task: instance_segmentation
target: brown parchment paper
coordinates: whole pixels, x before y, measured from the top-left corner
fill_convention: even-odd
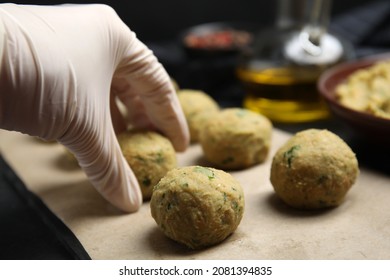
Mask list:
[[[56,143],[48,143],[19,133],[0,130],[0,152],[21,178],[30,190],[37,194],[47,205],[75,234],[93,259],[276,259],[390,259],[390,177],[382,174],[362,169],[357,182],[347,195],[345,202],[335,209],[314,212],[294,210],[286,206],[275,196],[269,180],[270,166],[273,154],[291,135],[275,129],[273,135],[272,149],[266,162],[248,169],[231,173],[244,186],[246,205],[243,219],[236,232],[221,244],[202,250],[193,251],[165,237],[159,230],[150,214],[149,203],[145,202],[138,212],[131,214],[122,213],[109,204],[97,193],[81,170],[67,161],[63,147]],[[205,164],[200,146],[195,143],[186,152],[178,154],[179,166]]]

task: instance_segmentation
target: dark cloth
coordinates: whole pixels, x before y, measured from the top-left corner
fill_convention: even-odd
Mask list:
[[[54,260],[90,259],[88,254],[75,236],[46,206],[38,197],[27,189],[24,184],[0,155],[0,259],[7,260],[19,260],[23,259],[34,260],[43,260],[56,259]]]
[[[379,53],[388,52],[390,51],[390,1],[377,1],[357,8],[345,14],[335,17],[330,24],[330,30],[345,39],[351,42],[355,49],[356,55],[358,58]]]

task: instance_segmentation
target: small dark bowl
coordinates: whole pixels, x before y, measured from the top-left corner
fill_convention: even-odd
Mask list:
[[[249,45],[253,41],[255,32],[257,32],[259,27],[255,24],[245,23],[214,22],[216,23],[207,23],[194,26],[187,29],[181,34],[180,39],[182,45],[188,55],[192,57],[205,57],[207,58],[238,54],[241,50]],[[231,42],[230,44],[225,41]]]
[[[380,61],[390,59],[390,53],[386,53],[340,64],[331,68],[323,73],[319,79],[318,86],[320,93],[326,101],[335,117],[343,121],[347,124],[362,138],[376,144],[384,144],[388,145],[390,142],[390,119],[383,118],[349,108],[339,103],[339,102],[335,96],[335,88],[341,83],[345,82],[349,75],[360,69],[367,68]]]

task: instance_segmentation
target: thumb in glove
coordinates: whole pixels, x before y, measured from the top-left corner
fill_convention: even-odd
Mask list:
[[[49,140],[56,139],[74,153],[79,163],[96,189],[111,203],[126,212],[134,212],[141,206],[142,198],[138,182],[123,156],[116,138],[114,127],[120,131],[125,126],[113,99],[118,98],[126,105],[133,126],[154,128],[162,132],[170,139],[177,150],[182,152],[189,144],[189,133],[185,119],[168,75],[151,51],[137,39],[134,33],[123,23],[112,9],[104,5],[19,6],[12,4],[0,4],[0,22],[4,28],[3,54],[0,77],[0,127],[25,133]]]

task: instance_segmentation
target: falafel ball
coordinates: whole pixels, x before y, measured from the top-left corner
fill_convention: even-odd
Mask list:
[[[341,204],[346,194],[355,182],[359,173],[358,162],[354,153],[348,145],[339,137],[328,130],[309,129],[297,133],[286,142],[276,153],[272,162],[270,179],[277,196],[281,198],[285,203],[295,208],[304,209],[317,209],[337,206]]]
[[[139,131],[135,132],[127,131],[118,135],[118,141],[124,156],[135,175],[140,186],[144,200],[150,199],[154,187],[163,176],[170,170],[177,167],[177,160],[176,153],[172,144],[166,137],[156,132],[150,131]]]
[[[166,236],[193,249],[205,247],[217,244],[223,241],[236,230],[242,218],[245,206],[243,190],[239,182],[228,173],[221,170],[199,166],[188,166],[171,170],[166,175],[155,187],[150,203],[151,213],[157,224]]]
[[[204,124],[207,119],[211,117],[214,113],[218,112],[220,108],[218,104],[211,96],[204,92],[200,90],[187,89],[183,89],[178,91],[178,97],[188,124],[192,143],[198,142],[199,138],[198,135],[200,130]]]
[[[267,158],[271,144],[272,128],[272,123],[264,116],[246,109],[238,108],[229,108],[222,110],[207,121],[207,123],[200,132],[200,142],[206,159],[218,168],[224,169],[243,169],[261,163]]]

